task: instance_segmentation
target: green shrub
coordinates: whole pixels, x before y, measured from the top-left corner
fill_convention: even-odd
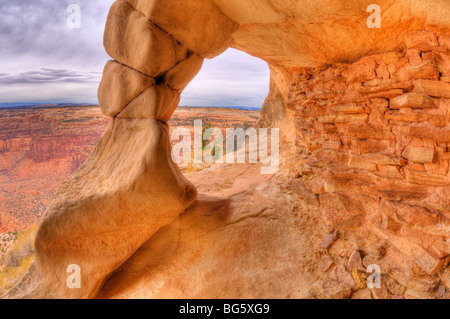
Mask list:
[[[34,258],[34,241],[37,230],[37,226],[34,226],[26,230],[19,232],[15,229],[16,236],[11,248],[7,252],[0,261],[0,296],[15,285],[25,274]]]

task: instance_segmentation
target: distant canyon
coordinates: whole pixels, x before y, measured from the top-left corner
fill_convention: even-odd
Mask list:
[[[90,154],[103,133],[110,122],[110,118],[102,115],[99,107],[75,106],[77,107],[44,108],[0,110],[0,233],[12,232],[16,229],[23,230],[38,222],[58,185],[63,180],[81,166]],[[169,123],[172,129],[181,126],[192,130],[194,119],[202,119],[205,125],[210,125],[223,129],[227,127],[249,127],[254,125],[259,117],[259,111],[227,109],[182,107],[178,109]]]

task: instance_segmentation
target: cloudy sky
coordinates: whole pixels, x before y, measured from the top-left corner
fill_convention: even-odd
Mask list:
[[[1,0],[0,5],[0,106],[23,104],[68,103],[97,103],[97,90],[104,64],[109,58],[102,47],[102,37],[108,9],[114,0],[32,0],[21,0],[7,1]],[[201,72],[188,87],[183,94],[180,105],[211,106],[241,106],[260,107],[267,95],[269,83],[269,73],[267,65],[262,61],[239,51],[231,49],[213,60],[206,60]],[[81,10],[81,28],[68,28],[68,21],[74,11],[66,12],[70,4],[78,4]]]

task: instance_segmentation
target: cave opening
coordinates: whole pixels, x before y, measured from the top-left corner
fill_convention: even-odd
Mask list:
[[[186,106],[240,108],[245,108],[260,109],[269,90],[269,82],[270,72],[267,63],[242,51],[231,48],[213,59],[205,59],[202,69],[186,88],[181,97],[180,106]]]
[[[266,129],[256,128],[260,118],[260,110],[269,91],[270,72],[267,63],[244,52],[234,49],[229,49],[215,59],[205,60],[202,69],[183,91],[177,111],[169,122],[171,129],[171,143],[173,147],[172,158],[184,172],[201,169],[213,163],[256,163],[258,149],[268,149],[260,146],[267,141],[259,137],[259,131]],[[262,132],[263,136],[267,136],[267,132]],[[264,158],[268,161],[268,154]]]

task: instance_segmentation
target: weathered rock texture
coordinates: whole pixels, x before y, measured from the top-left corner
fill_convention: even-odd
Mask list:
[[[180,92],[199,70],[202,59],[217,56],[230,46],[264,59],[271,67],[271,90],[262,110],[260,125],[281,127],[285,142],[295,142],[296,150],[286,148],[282,154],[291,165],[276,176],[294,170],[311,192],[306,198],[319,207],[322,220],[329,233],[319,250],[321,258],[316,264],[329,278],[314,285],[308,291],[315,298],[349,298],[404,296],[428,296],[438,289],[440,280],[447,282],[449,257],[450,178],[449,174],[450,110],[449,56],[450,48],[450,4],[445,0],[381,0],[381,29],[367,28],[367,7],[373,1],[219,0],[214,1],[131,0],[114,2],[106,25],[105,48],[115,61],[107,65],[98,97],[106,114],[115,116],[108,131],[86,164],[63,185],[42,221],[36,243],[36,261],[29,274],[13,293],[19,294],[27,279],[40,274],[40,281],[31,280],[35,288],[24,295],[35,297],[94,297],[101,290],[100,297],[129,296],[162,297],[297,297],[305,295],[290,284],[298,255],[285,248],[291,246],[295,252],[296,231],[288,231],[293,224],[281,222],[288,212],[282,209],[266,215],[271,203],[247,206],[243,219],[239,209],[224,209],[201,198],[185,211],[195,198],[195,191],[171,162],[165,124],[178,102]],[[84,271],[82,289],[67,289],[65,285],[65,266],[77,262]],[[380,264],[382,271],[382,287],[371,291],[365,290],[366,271],[369,264]],[[268,264],[253,265],[240,255],[237,246],[247,244],[247,252]],[[246,193],[245,201],[226,195],[236,203],[254,200],[255,193]],[[253,224],[254,230],[248,227],[249,217],[266,217]],[[214,244],[197,239],[196,234],[210,236]],[[216,219],[204,220],[196,215],[216,214]],[[227,227],[230,223],[244,226],[242,230]],[[273,208],[281,196],[273,194]],[[275,254],[264,256],[265,246]],[[107,284],[101,288],[105,279],[115,270]],[[272,289],[261,282],[275,283]],[[299,278],[295,284],[308,284]],[[216,291],[214,283],[221,283]]]
[[[313,231],[308,230],[308,225],[319,222],[318,202],[313,196],[307,201],[291,195],[306,195],[300,181],[261,175],[259,164],[229,164],[218,167],[212,167],[187,176],[197,186],[200,194],[197,201],[168,226],[164,227],[147,242],[126,262],[112,274],[103,287],[97,298],[232,298],[238,296],[244,298],[304,298],[308,296],[308,282],[314,271],[312,257],[314,253],[315,243],[320,242],[323,231],[319,228]],[[217,177],[211,180],[212,173]],[[299,211],[305,212],[297,217]]]
[[[450,52],[444,41],[438,42],[436,33],[422,31],[406,33],[405,51],[367,56],[351,64],[334,64],[325,68],[304,69],[300,72],[291,87],[288,107],[296,111],[297,142],[303,170],[312,172],[312,176],[303,178],[306,185],[319,197],[322,219],[330,230],[346,230],[353,235],[355,250],[366,251],[371,245],[384,243],[395,248],[396,257],[389,262],[400,272],[406,271],[407,267],[402,265],[405,259],[413,261],[421,270],[421,275],[407,274],[401,283],[408,288],[417,288],[417,281],[427,281],[426,290],[437,288],[438,282],[436,274],[449,265],[450,243],[449,198],[450,184],[448,143],[450,136],[450,102],[447,98],[450,87],[445,78],[446,66],[440,56]],[[426,48],[427,39],[434,39],[434,48]],[[394,272],[387,273],[394,278],[399,275]]]
[[[49,297],[94,298],[107,277],[162,227],[170,223],[195,200],[197,193],[195,188],[180,172],[178,168],[172,161],[167,122],[178,104],[181,91],[200,69],[203,59],[191,52],[124,1],[117,1],[113,5],[108,16],[105,33],[105,49],[115,60],[107,63],[99,91],[99,101],[105,114],[114,117],[109,127],[86,162],[68,179],[62,184],[42,218],[36,239],[36,259],[25,279],[32,277],[35,285],[31,291],[23,291],[20,283],[10,294],[22,294],[28,298]],[[67,267],[73,264],[79,266],[83,274],[80,289],[71,289],[67,284]]]
[[[110,120],[100,114],[98,108],[85,107],[59,108],[47,108],[15,110],[8,109],[0,111],[0,216],[0,233],[14,232],[14,228],[20,231],[28,228],[38,223],[40,217],[51,200],[51,195],[60,183],[82,165],[94,148],[95,143],[99,140]]]

